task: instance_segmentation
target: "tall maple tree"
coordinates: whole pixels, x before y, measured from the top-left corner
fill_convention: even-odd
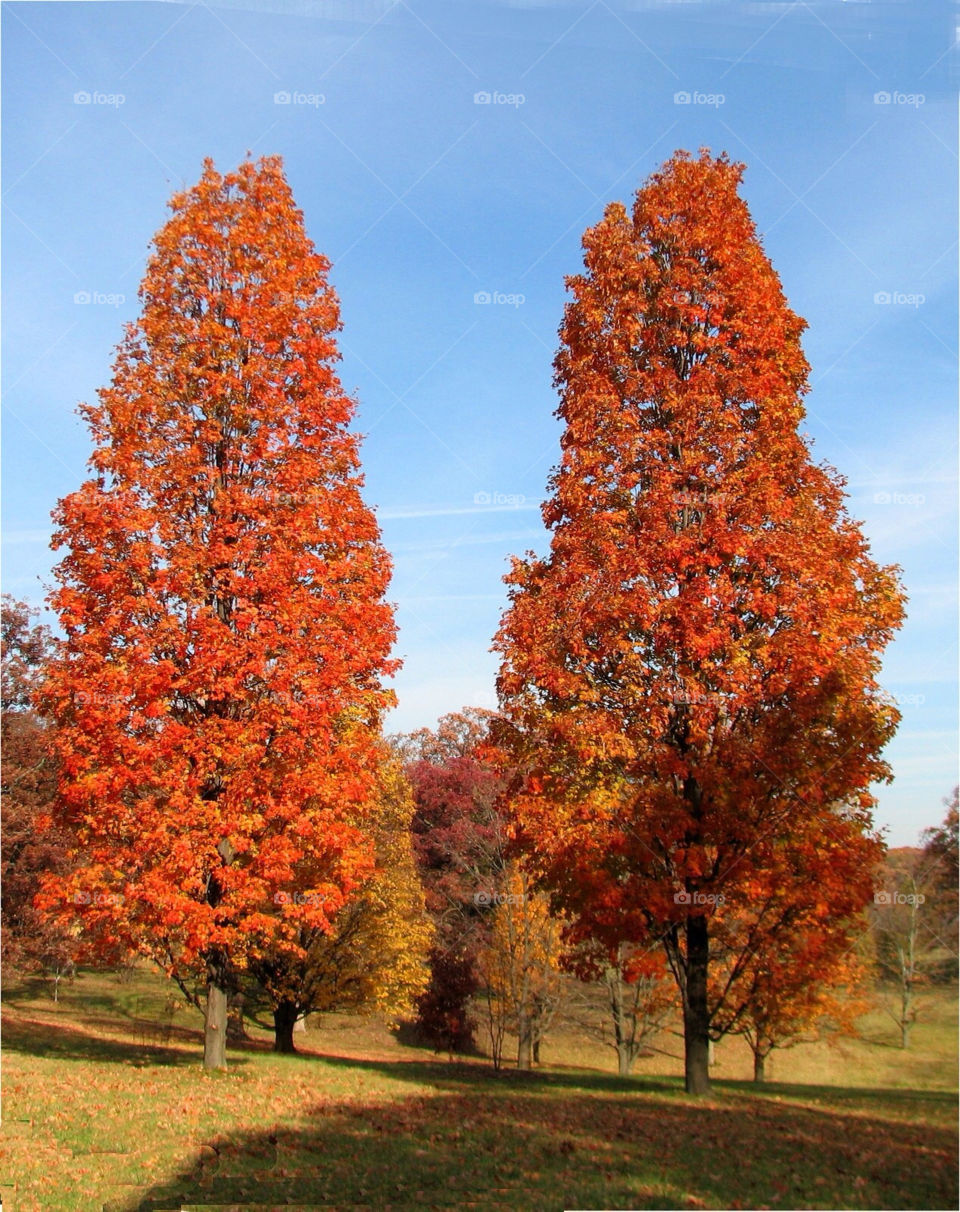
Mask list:
[[[172,216],[157,234],[140,293],[142,311],[119,347],[111,384],[81,410],[93,437],[92,478],[57,506],[55,547],[65,549],[51,598],[65,637],[45,685],[43,706],[55,720],[62,768],[59,811],[77,834],[86,863],[73,880],[48,880],[44,903],[69,907],[78,892],[89,897],[86,909],[178,976],[200,972],[206,982],[205,1065],[224,1065],[229,975],[253,954],[306,928],[325,928],[374,867],[373,843],[363,825],[365,806],[376,800],[379,719],[393,697],[382,685],[396,628],[385,595],[391,570],[374,515],[363,501],[357,436],[349,429],[355,406],[336,375],[339,303],[328,281],[329,262],[313,249],[277,158],[266,158],[223,175],[207,160],[199,184],[171,199]],[[304,894],[275,911],[275,895],[296,889]]]
[[[895,570],[874,564],[859,526],[845,512],[842,479],[815,461],[801,432],[809,368],[799,342],[805,323],[791,311],[738,189],[744,167],[704,151],[696,158],[680,151],[637,192],[632,211],[616,202],[584,237],[585,272],[572,278],[555,369],[565,433],[543,520],[552,533],[549,555],[514,561],[510,604],[498,634],[504,746],[518,772],[511,805],[519,834],[560,900],[591,898],[632,928],[639,944],[662,935],[683,1001],[686,1085],[691,1094],[708,1091],[710,924],[724,889],[763,861],[762,841],[818,839],[838,802],[869,815],[871,783],[890,777],[880,754],[899,718],[876,684],[882,650],[902,620],[903,604]]]

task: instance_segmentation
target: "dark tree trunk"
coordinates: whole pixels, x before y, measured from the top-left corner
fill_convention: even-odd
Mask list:
[[[757,1083],[763,1083],[765,1080],[765,1064],[766,1056],[758,1051],[754,1051],[754,1081]]]
[[[686,923],[686,986],[684,1004],[685,1084],[686,1092],[693,1095],[706,1095],[711,1089],[709,1074],[709,1018],[707,986],[709,955],[708,923],[705,916],[690,916]]]
[[[214,952],[207,958],[207,983],[204,1034],[204,1068],[209,1069],[226,1069],[226,1044],[228,1017],[228,974],[226,958],[221,952]]]
[[[281,1001],[273,1011],[275,1034],[274,1051],[281,1053],[292,1053],[296,1052],[293,1039],[293,1033],[298,1015],[298,1006],[292,1001]]]
[[[206,954],[207,982],[204,1035],[204,1069],[226,1069],[226,1049],[229,1009],[230,964],[228,954],[219,948],[213,948]],[[222,899],[222,887],[215,871],[209,878],[206,897],[207,903],[212,907],[219,905]],[[235,856],[232,846],[228,839],[224,838],[218,843],[217,850],[225,866],[229,866]],[[205,790],[202,798],[215,803],[221,792],[219,781],[215,778]]]
[[[620,1077],[628,1077],[631,1075],[633,1060],[632,1051],[625,1043],[617,1046],[618,1058],[618,1072]]]

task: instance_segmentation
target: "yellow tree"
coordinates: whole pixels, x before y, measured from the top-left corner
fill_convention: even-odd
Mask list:
[[[380,771],[378,812],[372,826],[376,850],[376,871],[357,896],[337,914],[331,931],[303,929],[295,943],[275,948],[252,965],[252,971],[270,1000],[274,1018],[276,1051],[294,1052],[293,1033],[296,1022],[312,1011],[349,1010],[377,1011],[396,1019],[408,1011],[429,982],[428,955],[435,931],[426,911],[423,891],[412,849],[410,825],[415,810],[412,795],[398,758],[387,753]],[[281,910],[298,894],[279,894]]]
[[[499,1067],[504,1035],[509,1029],[518,1037],[517,1068],[529,1070],[560,1002],[562,987],[560,968],[561,942],[561,924],[551,915],[548,896],[534,890],[530,877],[514,862],[507,867],[502,891],[492,894],[478,894],[479,903],[495,903],[490,941],[481,953],[478,968],[486,990],[490,1034],[494,1064]]]

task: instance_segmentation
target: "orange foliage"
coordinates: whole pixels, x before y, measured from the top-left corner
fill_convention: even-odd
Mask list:
[[[542,875],[574,913],[591,912],[618,937],[643,944],[663,935],[684,997],[689,1089],[707,1089],[709,923],[722,896],[765,868],[768,841],[822,842],[840,801],[868,812],[870,783],[890,776],[880,754],[899,718],[876,684],[883,649],[903,617],[896,570],[875,565],[859,527],[845,512],[842,479],[814,461],[800,430],[809,369],[799,341],[805,323],[791,311],[738,190],[743,167],[703,152],[698,159],[679,152],[637,193],[632,212],[615,203],[584,237],[585,272],[572,278],[556,364],[563,453],[543,515],[552,537],[548,556],[514,561],[510,604],[498,636],[503,746],[520,772],[511,798],[516,827]]]
[[[175,972],[206,966],[214,983],[269,940],[328,924],[373,866],[372,841],[358,822],[376,794],[378,720],[392,697],[381,685],[394,635],[392,611],[384,596],[391,570],[374,515],[362,500],[357,437],[347,429],[355,407],[335,375],[340,307],[327,278],[328,262],[314,251],[276,157],[221,175],[208,161],[199,184],[171,200],[172,216],[158,234],[141,289],[142,311],[119,347],[111,384],[82,409],[94,441],[91,479],[58,505],[55,545],[64,551],[51,601],[66,636],[43,691],[44,707],[55,718],[62,769],[60,814],[77,831],[86,866],[72,879],[48,879],[43,900],[70,910],[83,896],[82,916],[99,918]],[[295,892],[278,913],[276,894]]]

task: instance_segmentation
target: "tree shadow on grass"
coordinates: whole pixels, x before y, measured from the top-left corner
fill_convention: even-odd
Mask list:
[[[725,1080],[713,1082],[717,1092],[726,1092],[776,1100],[783,1098],[829,1104],[838,1110],[849,1110],[855,1103],[871,1109],[907,1107],[913,1104],[923,1104],[931,1108],[940,1108],[955,1114],[957,1109],[957,1096],[955,1091],[901,1087],[857,1087],[776,1082],[771,1081],[760,1084],[748,1081]]]
[[[626,1078],[589,1070],[555,1067],[524,1072],[506,1068],[495,1074],[489,1064],[412,1059],[395,1062],[352,1058],[318,1051],[300,1054],[304,1060],[320,1060],[331,1066],[375,1071],[383,1075],[445,1090],[474,1086],[488,1086],[493,1080],[509,1088],[549,1091],[567,1089],[614,1095],[647,1094],[683,1096],[683,1078],[638,1073]],[[904,1088],[815,1085],[769,1081],[761,1084],[743,1080],[715,1079],[713,1083],[715,1093],[774,1099],[784,1098],[830,1104],[838,1110],[847,1110],[854,1104],[861,1104],[865,1109],[924,1103],[956,1113],[957,1099],[955,1091]]]
[[[485,1087],[468,1079],[466,1089],[414,1095],[392,1101],[332,1102],[305,1108],[299,1123],[225,1134],[206,1143],[171,1182],[131,1191],[104,1204],[108,1212],[157,1212],[184,1207],[222,1208],[463,1207],[490,1209],[589,1207],[652,1208],[755,1207],[956,1208],[956,1133],[927,1123],[897,1123],[876,1115],[847,1115],[828,1109],[736,1096],[708,1104],[679,1100],[666,1091],[617,1095],[487,1081]],[[383,1067],[391,1072],[418,1067],[401,1064]]]
[[[495,1070],[488,1059],[466,1056],[449,1060],[427,1059],[417,1056],[394,1060],[350,1057],[316,1048],[295,1054],[306,1061],[312,1060],[340,1068],[357,1068],[443,1089],[466,1085],[489,1086],[491,1082],[519,1088],[556,1087],[614,1093],[626,1093],[644,1090],[660,1092],[682,1089],[682,1079],[658,1075],[635,1075],[627,1078],[573,1066],[554,1066],[523,1071],[511,1067]]]
[[[197,1033],[177,1028],[168,1044],[146,1043],[105,1037],[85,1029],[80,1025],[29,1019],[25,1017],[9,1017],[3,1023],[3,1046],[5,1051],[22,1053],[55,1060],[128,1064],[137,1067],[200,1065],[202,1057],[202,1043]],[[229,1061],[230,1066],[248,1064],[247,1060],[230,1052]]]

